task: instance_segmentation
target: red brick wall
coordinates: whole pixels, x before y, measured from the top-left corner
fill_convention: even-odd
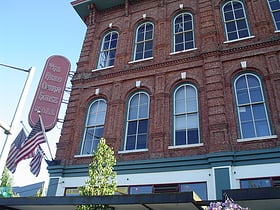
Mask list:
[[[225,39],[220,6],[221,1],[215,0],[184,0],[180,1],[172,0],[147,0],[130,3],[128,9],[128,16],[125,15],[125,6],[101,12],[96,11],[94,24],[89,25],[85,38],[73,83],[72,91],[60,139],[57,148],[56,158],[61,160],[66,164],[88,163],[92,158],[73,158],[78,154],[83,133],[83,129],[88,103],[96,97],[94,93],[96,88],[100,88],[100,97],[105,98],[108,104],[104,134],[108,144],[114,147],[118,160],[129,160],[198,155],[214,152],[248,150],[279,147],[279,139],[274,139],[243,142],[237,142],[238,136],[238,130],[233,97],[232,84],[233,79],[236,74],[243,71],[240,65],[240,61],[247,61],[247,69],[257,73],[262,77],[274,135],[280,135],[279,118],[280,66],[280,33],[275,33],[274,26],[266,2],[262,0],[251,0],[245,1],[251,31],[254,38],[230,43],[224,43]],[[172,92],[175,86],[184,81],[180,77],[181,72],[187,72],[186,81],[196,85],[199,95],[200,125],[203,146],[197,147],[174,149],[167,149],[171,145],[172,129]],[[150,95],[150,111],[148,152],[117,154],[122,148],[125,120],[126,104],[129,94],[136,90],[135,80],[141,80],[141,89],[146,90]],[[198,50],[170,55],[171,51],[171,27],[172,17],[178,12],[180,3],[184,3],[184,10],[191,12],[194,18],[195,30],[195,42]],[[134,33],[134,29],[141,20],[144,13],[155,24],[154,45],[154,59],[135,63],[131,63]],[[108,29],[109,22],[119,32],[119,36],[115,66],[109,69],[93,72],[97,63],[99,46],[103,35]]]

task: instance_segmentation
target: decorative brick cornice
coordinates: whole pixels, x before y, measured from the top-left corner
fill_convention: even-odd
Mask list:
[[[224,49],[220,48],[210,51],[205,52],[201,51],[199,55],[194,55],[187,57],[164,61],[166,62],[147,64],[149,65],[145,64],[154,61],[152,60],[141,63],[144,66],[133,66],[133,64],[125,65],[123,69],[114,73],[114,68],[107,70],[101,70],[93,73],[87,72],[89,73],[81,73],[77,72],[77,75],[73,79],[73,81],[83,80],[90,81],[101,80],[123,76],[129,74],[134,74],[138,72],[142,72],[154,70],[162,68],[166,68],[171,66],[178,65],[185,63],[189,63],[200,60],[202,61],[206,58],[210,56],[221,56],[241,53],[247,51],[268,47],[273,46],[279,46],[280,42],[280,37],[277,36],[265,41],[258,42],[241,46],[237,46],[229,48]]]

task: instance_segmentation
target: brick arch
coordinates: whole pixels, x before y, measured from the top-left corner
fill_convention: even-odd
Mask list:
[[[174,89],[177,86],[181,83],[189,83],[195,85],[199,93],[199,87],[202,87],[202,83],[201,85],[198,80],[193,76],[192,75],[188,75],[188,73],[186,70],[186,79],[182,79],[181,77],[181,73],[185,71],[180,71],[182,72],[177,72],[177,74],[171,74],[172,77],[166,77],[166,81],[167,81],[165,88],[165,92],[167,92],[171,94]]]

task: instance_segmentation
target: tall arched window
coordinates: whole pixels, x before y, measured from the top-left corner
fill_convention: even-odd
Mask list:
[[[183,51],[186,50],[191,49],[195,47],[194,39],[194,35],[193,18],[192,14],[185,12],[183,13],[181,13],[176,16],[175,17],[173,21],[173,52]]]
[[[267,1],[269,5],[270,10],[275,26],[276,30],[279,31],[280,29],[280,1],[278,0],[267,0]]]
[[[197,144],[200,143],[199,115],[198,106],[198,101],[197,90],[194,85],[188,84],[183,84],[175,89],[173,97],[174,110],[173,117],[174,137],[173,146]]]
[[[154,27],[153,23],[149,22],[145,22],[138,26],[138,27],[136,30],[134,46],[134,57],[133,59],[134,61],[143,59],[147,58],[151,58],[153,55],[153,41]]]
[[[256,75],[251,73],[245,73],[237,77],[234,82],[234,89],[236,101],[236,107],[238,116],[240,137],[241,139],[248,138],[252,138],[264,136],[271,136],[271,131],[265,99],[260,78]]]
[[[116,54],[116,50],[118,38],[118,32],[114,31],[110,31],[103,37],[99,55],[98,66],[97,64],[97,69],[113,66],[114,64]]]
[[[125,141],[124,146],[124,150],[132,150],[145,149],[147,148],[148,134],[149,111],[149,96],[147,93],[143,92],[137,92],[130,97],[128,103],[127,111],[126,130]]]
[[[101,137],[103,137],[103,132],[106,113],[107,105],[105,100],[103,99],[97,99],[91,103],[88,109],[86,122],[85,124],[84,135],[81,150],[81,154],[92,154],[97,148],[97,146]]]
[[[243,2],[238,0],[231,0],[233,1],[228,1],[224,4],[222,8],[224,25],[226,36],[228,41],[233,40],[241,39],[250,36],[250,34],[247,17],[246,14]]]

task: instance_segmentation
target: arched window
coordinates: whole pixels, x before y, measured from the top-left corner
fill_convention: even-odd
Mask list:
[[[116,50],[118,38],[118,32],[114,31],[110,31],[103,37],[99,55],[98,66],[97,64],[97,69],[113,66],[114,64],[116,54]]]
[[[197,89],[193,85],[189,84],[182,84],[174,90],[173,100],[174,108],[173,119],[174,137],[173,146],[197,144],[200,143],[199,115],[198,108],[198,102]]]
[[[240,137],[241,139],[248,138],[252,138],[264,136],[270,136],[271,132],[266,105],[261,82],[260,78],[256,75],[251,73],[245,73],[237,77],[234,82],[234,89],[236,101],[236,107],[238,116]]]
[[[103,137],[103,132],[107,105],[105,100],[103,99],[97,99],[91,103],[88,109],[86,122],[85,125],[84,135],[81,150],[81,154],[92,154],[97,148],[97,146],[101,137]]]
[[[224,25],[226,36],[228,41],[233,40],[241,39],[250,36],[250,30],[249,32],[248,22],[244,6],[242,1],[234,0],[225,3],[222,8]]]
[[[267,1],[269,5],[270,10],[275,26],[276,30],[279,31],[280,29],[280,1],[278,0],[267,0]]]
[[[195,47],[194,38],[194,33],[193,18],[192,14],[185,12],[183,13],[181,13],[176,16],[175,17],[173,21],[173,52],[183,51],[186,50],[191,49]]]
[[[145,149],[147,148],[148,134],[149,109],[149,96],[147,93],[143,92],[137,92],[130,97],[128,102],[126,126],[126,133],[125,137],[124,150],[132,150]]]
[[[153,41],[154,27],[153,23],[149,22],[145,22],[138,26],[137,30],[136,30],[134,46],[134,61],[143,59],[147,58],[151,58],[153,55]]]

